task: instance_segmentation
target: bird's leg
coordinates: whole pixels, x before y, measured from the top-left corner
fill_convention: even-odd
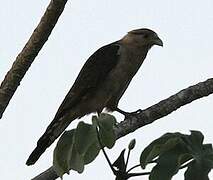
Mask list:
[[[103,110],[103,109],[99,109],[98,111],[97,109],[97,114],[99,118],[101,114]]]
[[[115,111],[116,111],[120,113],[125,116],[129,115],[130,113],[122,110],[117,107],[116,106]]]
[[[100,117],[101,112],[99,111],[97,111],[98,118],[99,117]]]
[[[133,116],[141,112],[143,110],[139,109],[136,111],[131,112],[127,112],[122,110],[117,107],[116,106],[115,111],[116,111],[122,114],[126,117]]]

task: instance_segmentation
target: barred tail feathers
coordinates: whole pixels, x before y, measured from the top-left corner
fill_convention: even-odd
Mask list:
[[[77,118],[76,116],[69,117],[69,120],[68,120],[63,117],[59,119],[54,119],[47,128],[45,132],[40,138],[37,143],[37,146],[30,155],[27,161],[26,160],[26,165],[33,165],[45,151],[60,135],[67,127],[71,122]]]

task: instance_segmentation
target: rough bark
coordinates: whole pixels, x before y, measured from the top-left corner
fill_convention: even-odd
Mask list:
[[[165,99],[154,105],[148,108],[143,110],[139,113],[133,116],[127,118],[123,121],[119,123],[115,130],[116,135],[117,139],[118,139],[130,133],[159,119],[171,113],[181,107],[192,102],[193,101],[207,96],[213,93],[213,78],[212,78],[203,82],[197,83],[199,84],[194,85],[182,90],[166,99]],[[31,180],[54,180],[58,178],[58,177],[53,168],[54,167],[50,167],[50,168],[34,178]]]
[[[62,13],[64,8],[67,1],[68,0],[51,0],[51,1],[46,10],[38,25],[32,34],[30,38],[22,50],[17,57],[10,70],[9,70],[0,86],[0,120],[9,102],[19,85],[24,76],[36,57],[43,46],[48,39],[61,14]]]

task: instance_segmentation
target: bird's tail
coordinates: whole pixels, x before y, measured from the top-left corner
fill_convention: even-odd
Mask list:
[[[66,128],[73,120],[77,118],[76,116],[72,116],[68,118],[70,119],[64,119],[63,117],[59,119],[54,119],[51,123],[47,128],[45,132],[40,138],[37,143],[37,146],[30,155],[27,161],[26,160],[26,165],[33,165],[39,158],[50,145],[55,141]]]

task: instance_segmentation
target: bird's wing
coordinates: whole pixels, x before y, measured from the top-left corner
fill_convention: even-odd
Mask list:
[[[42,154],[55,140],[65,129],[70,123],[73,119],[78,117],[73,117],[66,121],[63,121],[63,116],[68,112],[79,102],[80,102],[82,97],[87,95],[91,90],[95,90],[101,83],[117,63],[118,59],[118,51],[120,47],[117,43],[112,43],[101,48],[94,53],[86,62],[80,72],[76,80],[60,106],[53,120],[47,128],[45,132],[37,142],[37,147],[33,151],[29,157],[26,163],[27,165],[31,165],[35,163]]]
[[[104,46],[99,49],[92,55],[91,55],[82,68],[79,74],[72,87],[66,96],[59,108],[56,114],[54,119],[57,119],[61,117],[73,107],[76,103],[80,102],[81,98],[84,97],[88,93],[96,89],[104,80],[107,76],[110,71],[114,68],[118,61],[119,54],[118,53],[120,46],[117,42]]]

